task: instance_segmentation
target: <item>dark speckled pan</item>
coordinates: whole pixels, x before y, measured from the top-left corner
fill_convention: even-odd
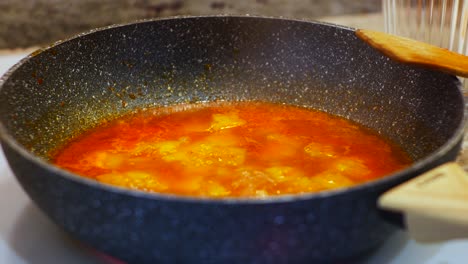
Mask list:
[[[97,30],[54,45],[31,55],[11,69],[0,81],[0,131],[4,150],[10,165],[21,184],[33,201],[57,224],[77,239],[101,251],[131,263],[299,263],[332,262],[355,257],[375,248],[385,240],[395,228],[384,220],[376,205],[376,198],[384,191],[437,165],[454,159],[459,149],[463,133],[463,112],[464,104],[459,82],[455,77],[441,73],[398,64],[381,55],[356,38],[352,29],[311,22],[267,18],[222,16],[179,18],[143,22]],[[377,131],[404,147],[417,162],[411,167],[380,180],[348,189],[305,195],[274,197],[265,200],[243,199],[212,200],[143,193],[99,184],[56,168],[47,161],[47,153],[64,142],[78,131],[91,127],[104,117],[119,115],[142,107],[211,100],[248,100],[252,99],[278,102],[311,107],[354,120]]]

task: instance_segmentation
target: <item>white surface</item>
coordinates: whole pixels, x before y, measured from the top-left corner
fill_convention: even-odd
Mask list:
[[[70,239],[33,205],[14,178],[9,168],[2,151],[0,154],[0,263],[16,264],[43,263],[51,264],[102,263],[98,258],[92,255],[89,251]],[[443,243],[422,245],[408,238],[407,232],[401,231],[393,235],[383,246],[361,263],[366,264],[464,264],[468,263],[468,239]],[[20,60],[25,54],[0,56],[0,76],[16,62]]]

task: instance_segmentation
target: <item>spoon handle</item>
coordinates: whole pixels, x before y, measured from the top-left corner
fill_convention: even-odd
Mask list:
[[[375,31],[362,29],[358,29],[355,33],[358,37],[373,47],[389,57],[395,60],[403,63],[419,65],[425,67],[446,72],[447,73],[464,77],[468,77],[468,57],[436,46],[410,39]]]

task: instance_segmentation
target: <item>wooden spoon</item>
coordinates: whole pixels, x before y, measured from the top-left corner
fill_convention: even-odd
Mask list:
[[[468,57],[436,46],[410,39],[371,30],[359,29],[355,33],[358,37],[373,47],[389,57],[400,62],[427,67],[463,77],[468,77]]]
[[[383,208],[404,213],[408,231],[415,240],[422,242],[431,242],[468,237],[468,176],[462,168],[455,163],[448,163],[402,184],[383,194],[378,201],[378,205]],[[435,46],[410,39],[369,30],[356,30],[356,35],[370,45],[389,57],[400,62],[422,66],[464,77],[468,77],[468,57]]]

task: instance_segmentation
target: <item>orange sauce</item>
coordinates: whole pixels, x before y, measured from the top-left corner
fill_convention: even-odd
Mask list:
[[[347,120],[321,112],[298,107],[258,102],[225,102],[175,106],[145,110],[112,121],[108,121],[72,140],[52,157],[53,162],[64,169],[104,183],[143,191],[205,197],[266,197],[274,195],[309,193],[351,186],[379,178],[409,165],[411,161],[407,154],[375,133]]]

